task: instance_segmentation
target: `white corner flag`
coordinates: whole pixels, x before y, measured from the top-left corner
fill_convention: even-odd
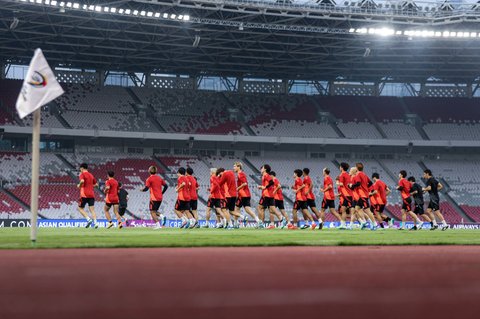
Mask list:
[[[21,119],[34,112],[31,154],[32,152],[32,170],[31,193],[31,203],[30,207],[31,213],[31,232],[30,236],[32,243],[36,242],[38,207],[39,181],[39,169],[40,151],[39,147],[40,137],[40,108],[64,93],[62,88],[57,81],[42,52],[41,49],[36,49],[32,59],[19,96],[16,103],[17,110]]]
[[[43,54],[41,49],[36,49],[32,59],[19,96],[17,100],[16,107],[20,117],[23,118],[64,93],[62,88],[57,81],[53,72],[49,66]]]

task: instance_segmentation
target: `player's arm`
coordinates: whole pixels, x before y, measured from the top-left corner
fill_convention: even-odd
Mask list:
[[[275,195],[280,188],[281,188],[281,184],[279,183],[277,187],[276,187],[273,192]]]
[[[354,189],[360,186],[362,184],[359,182],[357,182],[353,184],[351,183],[347,186],[351,189]]]
[[[372,190],[369,194],[369,196],[372,196],[378,193],[378,191],[376,190]]]
[[[430,185],[425,186],[427,187],[422,188],[423,192],[427,192],[431,190],[432,189]]]
[[[84,183],[84,179],[81,179],[77,185],[77,188],[81,188],[81,187]]]
[[[438,183],[437,190],[442,190],[444,187],[441,183]]]
[[[243,188],[247,186],[247,183],[245,182],[243,183],[237,187],[237,191],[239,191]]]
[[[386,187],[386,196],[390,195],[391,193],[391,189],[388,187]]]
[[[169,187],[166,183],[163,185],[162,195],[163,194],[167,191],[167,190]]]
[[[296,193],[300,191],[305,188],[305,184],[303,184],[303,185],[296,189],[295,192]]]
[[[185,187],[186,184],[184,183],[186,182],[182,182],[181,184],[176,187],[176,192],[178,192]]]

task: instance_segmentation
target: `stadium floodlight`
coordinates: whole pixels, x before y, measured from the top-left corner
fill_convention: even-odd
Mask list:
[[[354,28],[350,28],[349,31],[349,33],[354,33],[355,31],[355,29]]]
[[[110,9],[111,14],[112,13],[116,13],[117,11],[117,9],[113,7],[111,8]]]
[[[131,12],[131,10],[130,9],[126,9],[125,12],[125,14],[129,15]]]
[[[442,32],[435,32],[435,37],[441,37],[442,36]]]
[[[157,18],[159,18],[161,15],[161,13],[157,12],[156,12],[154,16]]]
[[[45,2],[45,5],[50,5],[50,0],[45,0],[44,4]],[[23,0],[21,1],[25,1],[27,0]]]
[[[109,12],[110,8],[108,7],[104,7],[103,10],[105,12]]]
[[[88,10],[93,11],[94,11],[95,7],[94,5],[90,5],[88,8]]]
[[[170,18],[173,19],[177,18],[176,17],[176,14],[171,14]]]
[[[183,20],[183,15],[179,15],[178,18],[178,20]]]
[[[470,37],[474,38],[477,37],[477,33],[475,32],[471,32],[470,35]]]
[[[95,11],[97,12],[101,12],[102,8],[101,6],[95,6]]]
[[[53,6],[56,6],[57,5],[57,1],[55,0],[54,0],[49,3]]]
[[[61,7],[64,7],[65,5],[65,1],[64,3],[63,1],[59,3],[60,8]]]
[[[133,13],[133,15],[138,15],[139,11],[138,10],[134,10]]]
[[[42,0],[36,0],[36,3],[41,4],[42,4]]]
[[[147,16],[150,17],[154,16],[153,15],[153,12],[147,12]]]
[[[146,11],[141,11],[140,14],[141,16],[145,16],[146,15]]]
[[[450,32],[450,36],[452,37],[456,37],[457,36],[456,32]]]
[[[34,3],[36,1],[34,0],[29,0],[30,3]]]
[[[168,18],[168,13],[164,13],[163,16],[163,18],[166,18],[164,19]]]
[[[381,28],[376,30],[376,34],[380,35],[381,36],[390,36],[394,34],[395,34],[395,30],[388,28]]]
[[[67,2],[66,5],[66,7],[71,8],[72,6],[72,2]]]
[[[395,34],[398,35],[402,35],[402,31],[398,30],[397,30]]]
[[[185,21],[189,21],[190,20],[190,16],[188,15],[184,15],[183,21],[184,20]]]
[[[450,32],[448,31],[444,31],[442,35],[444,36],[442,37],[449,37],[450,36]]]

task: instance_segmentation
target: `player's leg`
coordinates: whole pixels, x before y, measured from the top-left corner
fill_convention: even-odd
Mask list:
[[[88,197],[87,202],[89,209],[91,215],[93,219],[93,222],[94,228],[98,228],[98,225],[96,213],[94,209],[95,198],[89,198]]]
[[[109,204],[105,203],[104,208],[104,213],[106,218],[108,222],[107,226],[106,228],[108,229],[114,226],[113,225],[113,224],[110,212],[109,212],[111,205],[112,204]]]
[[[260,220],[258,216],[254,213],[253,209],[249,206],[245,206],[244,208],[246,213],[249,215],[256,221],[257,225],[260,223]]]
[[[120,229],[123,228],[122,219],[119,213],[119,206],[118,204],[114,204],[113,206],[113,210],[116,217],[118,223],[117,227]]]
[[[86,200],[85,198],[81,198],[78,203],[78,210],[83,217],[87,220],[87,223],[86,228],[90,227],[92,225],[93,221],[94,220],[90,218],[85,210]]]
[[[316,224],[314,219],[312,215],[306,206],[302,210],[304,216],[306,216],[305,224],[305,226],[306,224],[308,229],[307,220],[310,222],[310,226],[312,230],[316,228],[317,224]]]

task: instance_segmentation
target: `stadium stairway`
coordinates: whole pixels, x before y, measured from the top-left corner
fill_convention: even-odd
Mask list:
[[[469,222],[474,222],[474,221],[463,209],[450,195],[449,192],[451,188],[450,187],[447,181],[442,178],[439,178],[439,182],[443,184],[444,186],[444,190],[442,193],[445,198],[450,205],[455,209],[456,213],[462,217],[465,220]],[[420,167],[424,170],[428,168],[427,167],[423,161],[419,161],[418,163]]]
[[[329,124],[335,132],[339,137],[340,138],[345,138],[345,134],[341,131],[335,123],[335,121],[329,121]],[[317,108],[317,113],[318,111],[322,112],[326,112],[321,106],[318,101],[317,99],[312,98],[310,99],[313,105]],[[334,115],[330,114],[331,117],[334,117],[332,116]]]
[[[367,116],[370,122],[371,123],[372,123],[377,130],[379,132],[383,139],[387,139],[388,138],[387,136],[376,120],[372,113],[370,111],[365,105],[363,101],[357,97],[356,100],[357,102],[361,107],[364,112]]]
[[[166,132],[165,128],[159,122],[156,117],[156,112],[152,105],[147,105],[147,117],[149,121],[153,124],[158,131],[162,132]],[[135,93],[132,89],[127,87],[125,89],[130,96],[134,101],[135,102],[132,106],[136,113],[138,115],[140,111],[138,107],[138,105],[145,105]]]
[[[6,189],[2,187],[0,187],[0,192],[3,193],[14,201],[26,210],[30,212],[31,211],[30,207],[31,206],[26,203],[25,203],[19,198],[13,194],[13,193]],[[43,215],[39,213],[38,212],[38,217],[44,219],[48,219]]]
[[[225,95],[225,92],[221,92],[221,95],[228,105],[232,107],[233,108],[238,109],[241,113],[242,114],[241,118],[237,118],[237,120],[241,125],[247,132],[248,134],[252,136],[256,136],[255,132],[252,129],[245,121],[245,116],[246,116],[245,112],[242,108],[238,108],[235,104],[231,102],[229,98]]]
[[[422,138],[422,139],[426,140],[430,140],[430,139],[423,128],[422,123],[416,123],[415,126],[416,129]],[[399,97],[400,105],[401,105],[403,109],[405,114],[412,114],[412,112],[408,107],[403,98],[404,97]]]
[[[254,175],[248,176],[252,179],[259,185],[261,184],[261,180],[257,177],[261,175],[261,174],[258,168],[255,167],[252,162],[249,161],[248,158],[244,157],[243,160],[243,161],[253,172],[258,173],[258,175]]]

